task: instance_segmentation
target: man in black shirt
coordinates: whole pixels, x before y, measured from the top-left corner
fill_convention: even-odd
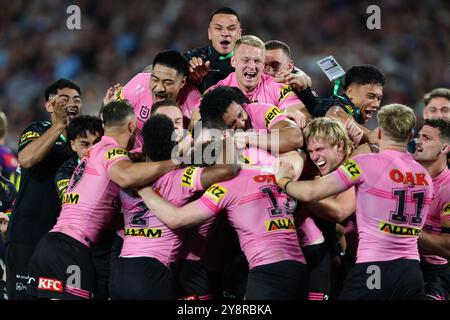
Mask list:
[[[234,69],[231,65],[231,59],[236,41],[241,37],[241,26],[239,14],[231,8],[219,8],[210,15],[208,33],[208,39],[212,42],[207,46],[188,51],[183,54],[189,61],[190,80],[203,92],[208,88],[229,75]]]
[[[24,131],[19,141],[18,158],[21,169],[21,184],[13,210],[8,233],[6,249],[7,291],[10,300],[21,299],[26,299],[26,287],[28,280],[28,269],[29,261],[39,240],[55,225],[61,206],[54,184],[56,171],[69,157],[66,151],[66,142],[65,131],[70,119],[77,116],[81,110],[81,88],[70,80],[60,79],[48,87],[45,92],[45,108],[50,115],[51,121],[32,122]]]
[[[0,261],[4,262],[5,256],[5,243],[8,225],[10,218],[11,211],[14,201],[16,197],[16,190],[14,185],[7,179],[4,176],[0,175]],[[4,300],[7,298],[6,291],[6,286],[3,280],[4,271],[1,265],[0,267],[0,300]]]

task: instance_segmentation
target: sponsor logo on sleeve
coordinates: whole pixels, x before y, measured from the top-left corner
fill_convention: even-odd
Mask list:
[[[292,87],[288,85],[284,85],[280,90],[280,97],[279,101],[281,101],[285,99],[287,97],[293,94],[294,92]]]
[[[350,160],[341,166],[341,167],[343,171],[351,180],[355,180],[360,176],[362,171],[361,170],[360,168],[354,160]]]
[[[162,229],[156,228],[145,228],[141,229],[135,228],[126,228],[125,231],[125,235],[128,236],[133,236],[149,238],[161,238],[162,236]]]
[[[54,279],[44,278],[40,277],[38,280],[38,289],[40,290],[44,290],[58,292],[63,292],[63,286],[62,281]]]
[[[282,111],[278,108],[275,106],[273,106],[266,112],[265,117],[265,125],[267,129],[268,127],[269,129],[270,125],[275,118],[281,114],[283,114],[283,111]]]
[[[223,198],[228,191],[227,189],[222,186],[218,184],[213,184],[215,185],[210,186],[205,193],[206,196],[213,200],[217,203]]]
[[[128,151],[123,149],[117,148],[112,148],[105,153],[105,156],[108,161],[119,157],[128,156]]]
[[[37,132],[32,131],[28,131],[21,136],[20,143],[23,143],[31,139],[34,139],[40,137],[40,134]]]
[[[271,232],[273,231],[284,230],[296,231],[294,220],[293,218],[285,218],[283,219],[275,219],[267,220],[265,221],[266,231]]]
[[[421,229],[408,226],[401,226],[389,223],[384,221],[380,221],[379,224],[379,231],[383,233],[390,234],[395,236],[408,237],[416,237],[420,235]]]
[[[192,167],[192,166],[184,170],[182,177],[181,186],[184,187],[193,188],[194,186],[194,180],[196,169],[196,167]]]
[[[57,182],[57,187],[59,191],[63,190],[68,187],[70,180],[71,179],[62,179]]]

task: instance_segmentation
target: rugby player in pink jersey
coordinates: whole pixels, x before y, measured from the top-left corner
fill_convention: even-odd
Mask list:
[[[247,283],[245,298],[249,300],[305,298],[305,289],[307,275],[305,261],[298,242],[293,216],[295,201],[281,192],[273,181],[274,175],[269,172],[263,172],[257,167],[242,168],[237,177],[228,181],[215,184],[208,188],[201,198],[182,207],[177,208],[159,196],[150,188],[141,189],[139,193],[147,205],[169,228],[175,229],[196,225],[216,215],[223,209],[227,209],[227,217],[233,227],[237,231],[241,247],[248,261],[250,270]]]
[[[128,152],[126,148],[133,144],[136,125],[136,119],[132,108],[127,102],[110,102],[103,110],[103,123],[105,131],[101,140],[90,149],[77,167],[71,179],[66,193],[63,198],[63,207],[56,224],[53,228],[39,243],[30,262],[30,274],[32,278],[29,283],[28,289],[32,295],[41,298],[70,299],[89,299],[94,295],[95,273],[93,268],[91,254],[92,246],[97,243],[102,232],[112,220],[118,206],[119,187],[126,188],[142,186],[158,178],[176,167],[172,160],[149,163],[133,163],[128,156]],[[70,277],[74,272],[78,272],[80,277],[75,276],[76,280]],[[77,266],[76,271],[70,266]]]
[[[220,81],[215,85],[210,87],[207,91],[210,91],[220,86],[227,86],[238,87],[245,95],[251,103],[268,103],[277,106],[278,108],[303,119],[304,121],[308,120],[310,116],[304,104],[299,100],[290,86],[283,83],[277,83],[271,76],[264,74],[265,50],[265,46],[263,41],[257,37],[252,35],[245,35],[236,41],[233,57],[231,59],[232,66],[235,68],[235,72],[231,73],[228,77]],[[195,109],[192,116],[191,124],[199,119],[200,116]]]
[[[143,141],[141,133],[143,126],[150,116],[153,103],[164,100],[171,100],[177,103],[182,110],[184,122],[188,124],[191,117],[192,109],[199,103],[201,96],[197,88],[187,83],[188,69],[188,63],[181,53],[174,51],[164,51],[157,54],[153,61],[153,67],[151,73],[139,73],[125,85],[118,95],[117,99],[127,100],[133,108],[137,119],[136,137],[135,148],[142,146]],[[109,99],[106,98],[104,102],[110,100],[113,92],[111,87],[110,90]]]
[[[174,278],[170,269],[171,264],[175,262],[184,236],[184,230],[172,231],[152,213],[133,189],[121,189],[120,194],[125,223],[125,235],[123,247],[120,257],[112,268],[111,282],[111,299],[176,299],[176,290]],[[204,168],[193,166],[172,171],[159,178],[152,186],[163,197],[176,206],[181,206],[187,203],[198,191],[202,191],[214,183],[232,178],[238,173],[239,167],[236,161],[231,165],[224,164],[225,153],[218,152],[216,164]],[[143,134],[144,138],[144,149],[147,156],[151,161],[161,161],[170,159],[176,143],[172,136],[175,130],[174,126],[170,119],[163,115],[155,115],[150,118],[144,126]],[[228,143],[224,143],[225,150]]]
[[[450,151],[450,121],[441,120],[426,120],[424,125],[419,133],[419,137],[414,156],[414,159],[424,166],[432,178],[436,195],[435,199],[433,200],[429,214],[422,232],[419,238],[419,248],[421,252],[421,265],[425,282],[425,289],[426,299],[441,300],[448,300],[450,295],[450,273],[448,261],[450,257],[450,171],[447,167],[447,156]]]
[[[309,300],[327,300],[330,296],[330,276],[331,266],[330,253],[335,253],[337,243],[335,221],[330,221],[325,214],[325,219],[321,219],[321,212],[351,213],[355,211],[355,202],[354,187],[335,196],[330,197],[317,202],[307,203],[301,206],[300,220],[298,224],[299,239],[307,261],[310,276],[309,287]],[[304,130],[304,136],[306,144],[306,149],[310,159],[318,169],[322,176],[334,170],[348,158],[353,150],[353,144],[343,126],[338,121],[322,117],[315,119],[308,123]],[[333,255],[333,261],[337,258]]]
[[[247,130],[252,129],[256,132],[248,132],[235,133],[250,147],[257,147],[268,151],[272,150],[271,142],[277,143],[274,150],[282,153],[298,149],[303,146],[303,137],[300,128],[275,106],[268,104],[245,104],[249,102],[247,98],[237,87],[219,87],[210,91],[203,96],[200,106],[201,121],[217,123],[223,122],[229,129],[238,130]],[[279,137],[273,140],[271,136],[274,131]]]
[[[412,135],[411,131],[415,125],[415,115],[411,108],[398,104],[392,104],[382,108],[377,115],[379,124],[380,154],[359,155],[349,160],[335,171],[317,180],[296,182],[291,179],[290,165],[281,161],[280,169],[276,174],[279,186],[290,195],[301,201],[316,201],[344,191],[354,186],[356,190],[356,216],[359,238],[356,263],[346,278],[339,299],[421,299],[424,295],[424,285],[419,263],[420,259],[417,244],[418,238],[427,216],[434,193],[432,180],[427,171],[406,152],[407,144]]]

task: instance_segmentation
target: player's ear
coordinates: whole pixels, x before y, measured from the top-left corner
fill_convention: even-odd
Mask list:
[[[414,132],[415,131],[411,130],[408,138],[408,141],[411,141],[414,137]]]
[[[288,68],[289,71],[292,72],[294,68],[294,63],[293,59],[289,59]]]
[[[181,87],[179,88],[182,88],[186,85],[187,81],[187,77],[185,76],[183,76],[182,83],[181,82]]]
[[[450,144],[446,144],[448,143],[444,144],[443,145],[441,149],[441,153],[446,154],[450,153]]]
[[[233,56],[231,58],[230,62],[232,67],[235,68],[236,68],[236,58],[234,53]]]

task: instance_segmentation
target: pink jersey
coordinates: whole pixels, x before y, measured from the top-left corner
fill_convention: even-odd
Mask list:
[[[277,187],[274,174],[262,173],[259,169],[241,169],[240,173],[233,179],[210,186],[197,202],[202,211],[207,211],[213,216],[225,208],[228,213],[228,219],[237,232],[242,250],[248,260],[250,269],[260,265],[264,265],[286,260],[292,260],[305,263],[304,257],[299,246],[293,214],[297,202],[288,196]]]
[[[97,242],[104,228],[111,220],[116,211],[120,209],[119,198],[119,186],[112,181],[109,176],[109,171],[112,166],[119,161],[129,160],[127,151],[119,146],[113,138],[107,136],[103,136],[100,141],[90,148],[87,154],[81,161],[75,170],[72,176],[67,190],[63,197],[62,204],[62,210],[56,224],[50,232],[62,232],[81,242],[89,247]]]
[[[412,158],[411,154],[391,150],[387,150],[376,154],[365,154],[357,156],[344,164],[331,174],[347,188],[355,185],[357,198],[356,213],[356,218],[359,235],[359,241],[357,253],[357,263],[381,261],[389,261],[401,258],[419,260],[417,240],[428,214],[434,193],[432,180],[425,169]]]
[[[309,245],[316,244],[320,243],[320,240],[324,238],[321,230],[317,226],[315,222],[311,216],[309,211],[303,211],[299,213],[301,214],[296,216],[297,220],[297,233],[300,245],[302,248]]]
[[[252,165],[258,166],[273,167],[275,163],[276,159],[271,153],[265,150],[253,147],[250,147],[245,149],[242,153],[245,163]]]
[[[208,237],[215,221],[215,216],[214,215],[199,225],[189,229],[189,234],[184,243],[184,249],[181,255],[181,257],[188,260],[199,261],[205,256],[206,245],[205,241]],[[266,151],[258,148],[251,147],[243,150],[243,156],[246,163],[257,166],[262,166],[261,170],[263,171],[273,167],[276,159],[273,155]]]
[[[433,179],[434,188],[436,196],[431,205],[430,211],[424,227],[424,230],[433,234],[441,234],[441,221],[450,221],[450,170],[447,168]],[[448,263],[447,259],[434,255],[422,255],[421,257],[424,262],[431,264],[446,264]]]
[[[147,207],[141,198],[132,190],[120,190],[120,197],[122,204],[122,210],[124,215],[125,233],[124,241],[121,253],[121,257],[151,257],[155,258],[168,267],[176,259],[180,249],[184,234],[184,230],[171,230],[152,213]],[[194,194],[195,192],[204,190],[200,182],[200,178],[203,168],[189,167],[187,168],[174,170],[166,174],[160,178],[153,184],[152,188],[168,201],[178,207],[185,205]]]
[[[282,110],[290,106],[302,104],[291,87],[285,84],[276,82],[272,77],[263,73],[257,86],[251,93],[243,92],[252,103],[267,103],[275,106]],[[228,77],[220,81],[206,91],[210,91],[220,86],[225,86],[238,87],[238,84],[235,72],[232,72]]]
[[[120,99],[127,100],[133,108],[137,119],[136,138],[135,147],[139,147],[143,145],[142,130],[145,123],[150,116],[151,110],[153,103],[152,94],[150,86],[151,77],[151,73],[139,73],[126,84],[120,94]],[[177,102],[181,109],[185,119],[190,119],[193,109],[199,102],[201,98],[200,92],[193,86],[187,83],[180,91],[178,97]]]
[[[277,107],[273,105],[266,103],[251,103],[249,104],[244,104],[243,106],[248,115],[253,129],[261,129],[265,130],[270,131],[275,124],[281,121],[287,121],[288,119],[285,112],[281,110]]]

